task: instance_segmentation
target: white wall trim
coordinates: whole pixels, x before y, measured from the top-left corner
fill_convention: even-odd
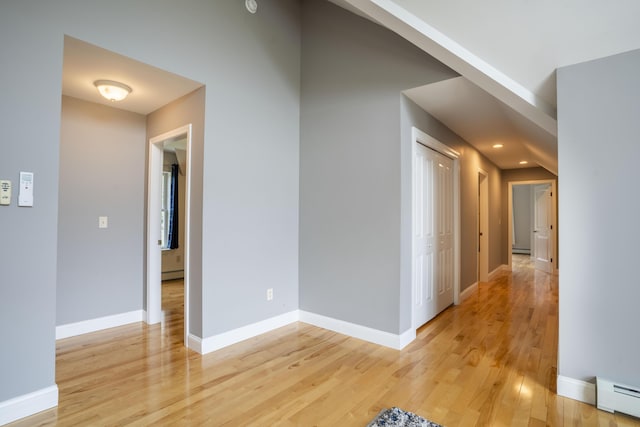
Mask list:
[[[274,317],[219,334],[201,339],[189,333],[187,344],[188,347],[202,354],[206,354],[271,331],[295,322],[299,321],[299,311],[295,310]]]
[[[311,325],[363,340],[394,349],[400,350],[414,340],[416,336],[415,330],[410,329],[399,335],[340,320],[300,310],[300,321]]]
[[[593,405],[596,405],[596,388],[595,384],[584,381],[571,378],[559,375],[557,377],[557,393],[558,395]]]
[[[416,330],[412,328],[411,328],[399,335],[399,347],[396,349],[400,350],[402,349],[412,342],[416,339]]]
[[[56,339],[62,339],[87,333],[94,332],[110,328],[143,321],[145,317],[143,309],[134,311],[113,315],[62,325],[56,327]]]
[[[202,349],[202,338],[196,336],[190,333],[189,332],[187,339],[186,347],[197,352],[201,354],[203,354]]]
[[[0,403],[0,425],[4,425],[20,419],[37,413],[54,407],[58,405],[58,388],[56,384],[48,387],[20,396],[1,402]]]
[[[475,282],[460,293],[460,303],[461,303],[473,295],[477,291],[478,287],[478,282]]]

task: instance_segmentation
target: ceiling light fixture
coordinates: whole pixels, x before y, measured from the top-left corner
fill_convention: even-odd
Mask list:
[[[245,0],[245,6],[246,8],[250,13],[255,14],[257,10],[258,6],[257,1],[255,0]]]
[[[520,161],[519,164],[523,165],[528,164],[528,161],[524,160],[522,161]]]
[[[107,80],[98,80],[93,83],[101,95],[105,98],[113,102],[116,101],[120,101],[126,98],[132,91],[130,87],[124,84],[115,81]]]
[[[503,148],[503,144],[499,143],[495,144],[494,143],[493,148]]]

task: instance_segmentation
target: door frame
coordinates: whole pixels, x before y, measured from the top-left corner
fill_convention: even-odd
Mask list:
[[[161,257],[152,249],[156,249],[158,245],[161,216],[161,205],[160,194],[163,166],[163,152],[165,143],[186,134],[185,204],[184,221],[184,253],[183,257],[184,269],[184,345],[187,346],[189,330],[190,259],[190,216],[191,182],[191,160],[192,124],[188,124],[149,139],[147,195],[147,227],[146,264],[146,314],[145,319],[147,324],[156,324],[162,320],[161,301],[162,292],[161,287]]]
[[[512,268],[512,254],[513,226],[513,185],[527,185],[550,184],[551,188],[551,224],[552,228],[551,233],[551,257],[552,271],[557,274],[558,273],[557,262],[557,187],[557,181],[553,179],[544,179],[542,180],[535,180],[513,181],[508,181],[508,213],[507,218],[508,234],[506,250],[508,255],[508,261],[507,266],[510,271]]]
[[[460,250],[461,246],[460,235],[460,171],[459,158],[460,154],[456,151],[415,127],[412,127],[411,142],[411,257],[411,283],[410,304],[412,312],[411,317],[412,328],[416,329],[414,312],[415,268],[415,226],[416,222],[415,213],[415,172],[416,144],[420,144],[432,149],[453,160],[453,229],[454,235],[453,239],[454,253],[454,278],[453,276],[454,304],[457,305],[460,303]]]
[[[489,173],[480,168],[478,170],[478,210],[479,220],[477,226],[478,252],[477,263],[478,261],[477,282],[487,282],[489,274],[489,189]],[[480,238],[481,231],[483,239]]]

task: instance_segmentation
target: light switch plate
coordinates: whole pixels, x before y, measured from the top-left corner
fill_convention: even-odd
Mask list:
[[[12,188],[11,181],[7,180],[0,180],[0,205],[2,205],[6,206],[10,205],[11,199],[11,192]]]
[[[104,228],[108,228],[108,217],[106,216],[100,216],[99,219],[99,228],[104,229]]]

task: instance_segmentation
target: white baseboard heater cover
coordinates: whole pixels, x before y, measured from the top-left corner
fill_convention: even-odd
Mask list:
[[[640,417],[640,388],[612,382],[598,377],[597,380],[597,408],[609,412],[620,412],[631,415],[636,417]]]

